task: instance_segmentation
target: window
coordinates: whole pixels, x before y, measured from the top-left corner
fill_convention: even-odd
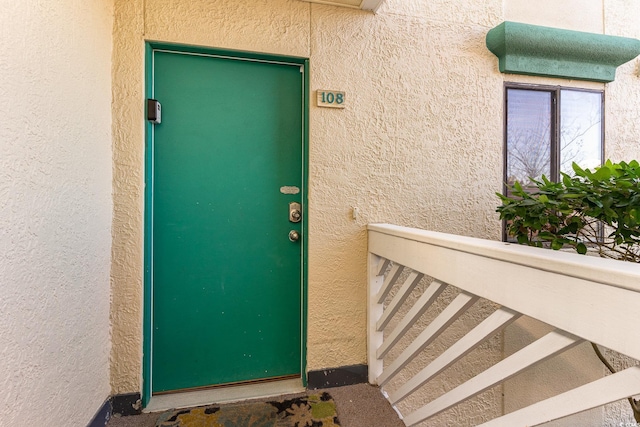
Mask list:
[[[554,87],[522,86],[511,85],[506,87],[506,134],[505,183],[509,185],[518,180],[525,186],[532,179],[540,179],[543,174],[553,181],[558,181],[561,172],[572,174],[572,163],[576,161],[582,168],[591,168],[601,165],[603,161],[603,93],[599,91],[592,91]]]
[[[522,85],[506,85],[505,100],[506,104],[505,125],[505,190],[517,180],[525,187],[531,183],[531,179],[540,180],[543,174],[552,181],[559,181],[561,172],[573,175],[572,163],[575,162],[584,168],[593,168],[602,164],[604,152],[603,135],[603,92],[557,87]]]

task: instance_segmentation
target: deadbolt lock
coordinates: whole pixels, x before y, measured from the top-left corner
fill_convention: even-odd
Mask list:
[[[289,202],[289,221],[293,223],[297,223],[301,221],[302,217],[301,207],[300,203],[295,202],[291,202],[290,204]]]

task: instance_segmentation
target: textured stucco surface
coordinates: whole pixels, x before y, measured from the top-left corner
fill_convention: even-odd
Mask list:
[[[499,74],[497,60],[485,47],[485,32],[506,19],[590,31],[634,37],[635,12],[625,15],[625,8],[633,8],[636,3],[589,1],[585,12],[576,12],[561,26],[559,15],[567,11],[553,3],[530,12],[525,2],[500,0],[456,2],[441,0],[387,0],[376,14],[292,0],[232,0],[179,2],[168,0],[116,0],[114,43],[114,199],[112,388],[115,393],[141,390],[143,217],[144,175],[143,100],[144,40],[150,40],[310,57],[312,101],[318,89],[342,90],[347,93],[348,105],[342,110],[310,107],[309,254],[308,368],[312,370],[366,362],[366,223],[384,222],[499,240],[501,227],[494,212],[497,200],[493,192],[501,190],[503,147],[503,81],[551,84],[601,89],[603,84]],[[640,102],[635,64],[618,69],[619,80],[632,88],[624,89],[615,82],[607,86],[607,114],[620,113],[620,122],[607,117],[607,139],[616,141],[607,147],[637,158],[639,131],[634,117]],[[465,363],[477,369],[500,354],[503,342],[496,338]],[[480,399],[483,410],[495,411],[501,388]],[[604,25],[615,18],[619,28]],[[597,16],[581,14],[598,8]],[[354,220],[353,208],[357,206],[359,214]],[[479,318],[472,311],[470,321]]]
[[[498,238],[499,232],[492,211],[494,192],[500,189],[500,168],[485,168],[487,164],[500,165],[501,117],[492,113],[501,109],[501,78],[493,72],[494,65],[484,45],[484,35],[501,7],[500,2],[486,3],[483,11],[467,10],[448,2],[390,2],[376,15],[314,5],[311,47],[312,89],[333,88],[346,91],[350,106],[341,111],[311,107],[309,294],[309,368],[365,362],[366,243],[365,224],[373,222],[388,222],[480,237]],[[449,22],[431,21],[426,15],[436,5]],[[350,209],[355,206],[359,208],[359,217],[353,221]],[[407,9],[407,3],[412,3],[418,10]],[[479,89],[494,86],[494,90]],[[473,215],[473,221],[464,220]]]
[[[247,51],[264,52],[293,56],[307,57],[309,53],[309,5],[296,0],[252,0],[192,1],[155,0],[146,2],[144,33],[146,39]]]
[[[144,46],[141,40],[144,26],[142,1],[115,1],[113,48],[113,183],[113,233],[111,279],[112,283],[111,298],[111,337],[112,341],[111,362],[111,376],[112,394],[141,391],[143,291],[142,273],[143,257],[144,170],[144,122],[143,113],[144,89],[143,85],[144,61]]]
[[[605,131],[606,145],[605,149],[607,157],[618,160],[640,159],[640,57],[617,68],[617,80],[607,85],[605,109],[606,113]],[[640,8],[636,2],[627,0],[619,1],[605,0],[605,18],[606,34],[629,37],[640,39]]]
[[[0,2],[0,224],[0,425],[5,426],[85,426],[109,395],[109,277],[112,215],[111,94],[112,1],[56,1]]]
[[[589,32],[601,34],[604,30],[604,15],[603,0],[564,0],[560,2],[552,0],[539,0],[534,2],[526,0],[506,0],[504,9],[505,20],[578,31]]]

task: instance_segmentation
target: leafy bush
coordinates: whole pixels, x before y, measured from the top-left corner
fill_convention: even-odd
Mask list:
[[[628,261],[640,262],[640,252],[637,247],[640,242],[640,165],[637,161],[613,163],[609,160],[594,171],[583,169],[573,162],[574,177],[562,172],[560,182],[552,182],[543,175],[541,181],[532,180],[534,185],[525,188],[517,181],[510,189],[511,197],[496,193],[503,203],[497,209],[501,219],[506,220],[508,234],[516,238],[518,243],[541,247],[550,247],[556,250],[566,247],[573,247],[579,254],[585,254],[589,250],[596,251],[600,256]]]

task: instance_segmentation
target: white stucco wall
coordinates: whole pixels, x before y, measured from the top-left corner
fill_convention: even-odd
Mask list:
[[[308,368],[312,370],[366,362],[366,223],[384,222],[499,240],[501,228],[494,209],[498,202],[493,192],[502,191],[503,133],[503,82],[514,81],[604,89],[605,84],[499,74],[497,60],[485,47],[486,31],[507,19],[595,32],[608,31],[607,14],[634,7],[631,1],[613,6],[594,0],[584,3],[589,7],[555,8],[556,2],[532,10],[525,1],[387,0],[377,14],[292,0],[222,0],[217,1],[117,0],[114,40],[114,198],[112,387],[115,394],[141,390],[143,271],[144,150],[143,115],[144,40],[150,40],[310,57],[312,101],[317,89],[345,90],[349,104],[343,111],[310,106],[309,255],[309,307]],[[632,141],[640,138],[640,129],[613,122],[607,116],[607,139],[620,141],[615,148],[640,158]],[[614,110],[627,120],[640,105],[640,94],[618,94],[615,84],[607,85],[607,114]],[[637,77],[629,65],[619,71],[619,80],[637,86]],[[478,359],[495,357],[502,349],[500,340],[495,340]],[[501,390],[495,390],[484,407],[495,409]],[[631,17],[615,33],[628,36],[627,26],[636,25]],[[571,18],[563,21],[558,14],[572,12]],[[359,209],[359,218],[352,218],[353,206]]]
[[[109,312],[110,300],[109,279],[112,211],[111,98],[112,4],[109,0],[10,1],[1,0],[0,6],[0,166],[0,425],[5,426],[85,426],[109,396]]]

